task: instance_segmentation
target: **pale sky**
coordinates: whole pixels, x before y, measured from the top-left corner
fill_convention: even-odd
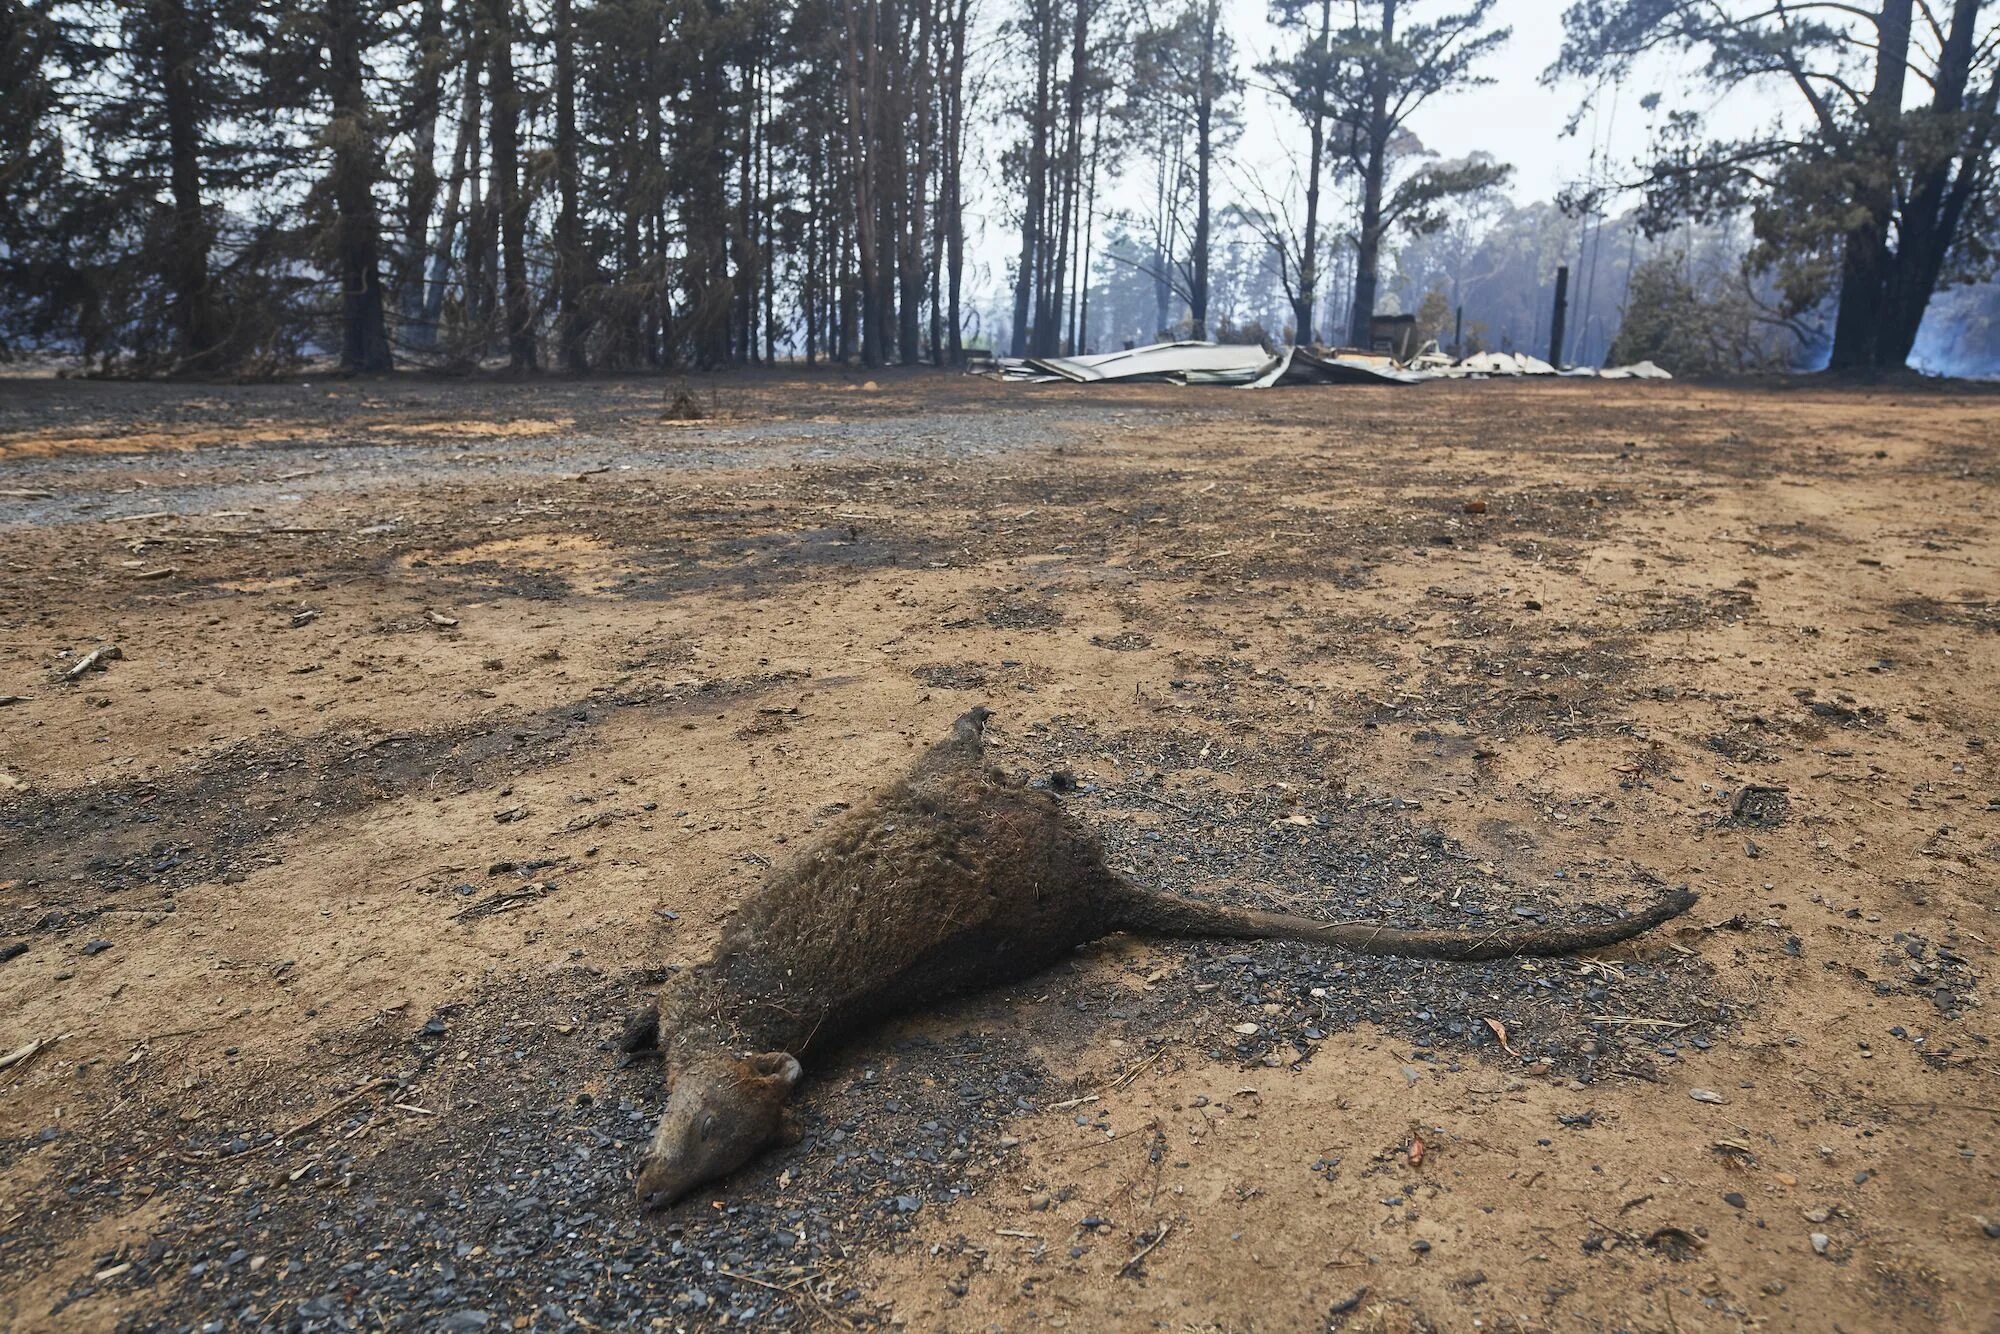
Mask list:
[[[1548,88],[1540,76],[1558,55],[1561,43],[1560,4],[1553,0],[1501,0],[1495,9],[1499,22],[1513,29],[1509,42],[1480,67],[1494,83],[1434,100],[1419,111],[1411,126],[1428,147],[1449,158],[1484,150],[1517,168],[1511,193],[1519,203],[1551,198],[1564,185],[1587,174],[1593,136],[1614,163],[1626,163],[1643,152],[1647,139],[1646,117],[1638,102],[1648,88],[1634,88],[1599,98],[1595,116],[1585,116],[1572,137],[1562,133],[1584,97],[1585,89],[1571,82]],[[1243,3],[1248,19],[1262,6]]]
[[[1666,93],[1662,111],[1676,107],[1711,110],[1713,95],[1699,85],[1699,60],[1675,56],[1655,58],[1640,68],[1629,86],[1607,90],[1596,99],[1595,120],[1587,114],[1574,136],[1563,137],[1562,131],[1587,91],[1574,81],[1544,87],[1540,75],[1559,56],[1563,0],[1498,0],[1495,20],[1513,30],[1509,42],[1481,67],[1495,83],[1428,103],[1411,125],[1426,145],[1451,158],[1482,149],[1517,167],[1513,196],[1521,203],[1550,198],[1565,184],[1587,174],[1593,136],[1614,165],[1625,168],[1645,151],[1649,138],[1648,116],[1639,100],[1651,90]],[[1779,89],[1740,90],[1729,97],[1724,108],[1729,116],[1761,124],[1781,114],[1790,105]],[[1262,0],[1230,0],[1244,17],[1262,27]],[[1418,13],[1447,12],[1457,4],[1435,0],[1420,6]],[[1270,37],[1262,38],[1259,50],[1270,46]]]

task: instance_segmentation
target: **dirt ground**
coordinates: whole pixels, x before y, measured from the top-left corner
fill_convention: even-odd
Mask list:
[[[2000,1066],[1988,996],[2000,916],[2000,395],[1965,390],[1504,382],[1267,391],[1002,386],[966,377],[731,376],[692,384],[704,421],[666,420],[678,382],[326,382],[199,388],[0,379],[0,1053],[0,1323],[10,1328],[693,1327],[1268,1330],[2000,1329]],[[1005,766],[1079,780],[1069,800],[1137,879],[1180,892],[1325,916],[1442,925],[1599,917],[1686,883],[1702,901],[1673,926],[1594,958],[1468,965],[1343,957],[1294,945],[1108,939],[1050,973],[895,1024],[807,1073],[804,1140],[660,1217],[637,1212],[630,1172],[660,1099],[658,1068],[617,1064],[619,1020],[669,968],[701,958],[730,904],[819,825],[982,702]]]

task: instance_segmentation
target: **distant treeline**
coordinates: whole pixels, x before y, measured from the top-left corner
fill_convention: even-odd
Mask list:
[[[1167,335],[1367,343],[1371,314],[1397,304],[1452,341],[1539,350],[1555,266],[1572,267],[1572,360],[1608,353],[1632,295],[1722,333],[1676,344],[1691,354],[1770,360],[1775,329],[1845,370],[1943,362],[1933,341],[1917,346],[1934,294],[1991,273],[2000,117],[2000,0],[1873,0],[1805,8],[1750,0],[1575,0],[1562,11],[1562,53],[1550,71],[1588,105],[1649,74],[1659,52],[1702,71],[1694,86],[1640,98],[1654,147],[1643,163],[1601,163],[1558,202],[1513,209],[1499,193],[1512,168],[1489,153],[1442,161],[1410,129],[1431,100],[1486,85],[1508,30],[1493,23],[1496,0],[1265,0],[1277,47],[1240,56],[1218,0],[299,0],[0,0],[0,348],[56,348],[116,374],[257,374],[322,354],[357,372],[408,364],[465,369],[502,355],[515,370],[722,366],[780,359],[955,363],[972,337],[1021,355]],[[1717,93],[1747,83],[1785,93],[1795,115],[1767,126],[1709,125]],[[1008,238],[1007,272],[981,272],[968,256],[968,225]],[[1250,87],[1287,127],[1241,153]]]
[[[930,0],[323,0],[280,7],[254,0],[0,0],[0,294],[0,344],[63,348],[110,372],[212,374],[274,369],[316,351],[360,372],[409,361],[464,368],[501,352],[514,368],[714,367],[794,355],[880,363],[959,360],[971,321],[966,301],[968,178],[984,169],[985,224],[1019,238],[1010,274],[1009,351],[1054,353],[1080,344],[1112,180],[1129,175],[1149,203],[1116,219],[1143,242],[1158,331],[1178,324],[1207,337],[1215,224],[1223,193],[1248,188],[1227,170],[1248,74],[1282,96],[1309,146],[1295,190],[1255,211],[1293,307],[1295,337],[1363,337],[1392,235],[1430,226],[1454,198],[1490,187],[1508,172],[1489,158],[1436,164],[1404,127],[1430,96],[1480,81],[1473,67],[1505,38],[1482,0],[1427,16],[1415,0],[1269,0],[1287,47],[1245,71],[1215,0],[1173,0],[1152,9],[1106,0]],[[1315,330],[1325,253],[1337,242],[1351,257],[1350,304]],[[1351,184],[1352,217],[1331,217],[1334,182]]]
[[[809,357],[955,358],[959,353],[970,0],[330,0],[278,6],[247,0],[0,3],[0,141],[7,155],[0,179],[0,339],[68,346],[98,365],[171,374],[277,367],[316,347],[355,371],[383,370],[401,358],[462,367],[502,350],[514,367],[619,368],[765,361],[792,347]]]

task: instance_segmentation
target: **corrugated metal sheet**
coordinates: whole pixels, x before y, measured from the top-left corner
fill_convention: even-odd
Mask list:
[[[1263,388],[1307,384],[1415,384],[1434,379],[1537,376],[1620,379],[1672,379],[1670,374],[1650,361],[1600,371],[1586,367],[1562,369],[1529,354],[1482,352],[1455,362],[1431,349],[1406,364],[1378,354],[1287,347],[1274,354],[1258,346],[1182,340],[1105,353],[1066,357],[994,358],[992,374],[1015,383],[1165,383]]]

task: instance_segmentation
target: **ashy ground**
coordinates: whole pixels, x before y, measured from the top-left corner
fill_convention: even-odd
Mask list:
[[[811,1328],[1291,1330],[2000,1330],[2000,1063],[1990,1011],[2000,880],[2000,394],[1944,390],[1505,382],[1268,391],[1001,386],[961,376],[730,377],[693,385],[704,420],[668,420],[675,382],[306,382],[235,389],[0,380],[0,1054],[0,1324],[12,1328]],[[1048,973],[890,1026],[809,1072],[804,1140],[659,1218],[635,1210],[632,1161],[661,1102],[658,1069],[617,1063],[619,1020],[668,969],[701,957],[734,899],[975,703],[991,705],[999,762],[1041,781],[1066,770],[1074,808],[1136,879],[1180,892],[1325,916],[1460,926],[1602,917],[1687,883],[1702,901],[1673,926],[1596,957],[1469,966],[1341,956],[1294,945],[1108,939]]]

